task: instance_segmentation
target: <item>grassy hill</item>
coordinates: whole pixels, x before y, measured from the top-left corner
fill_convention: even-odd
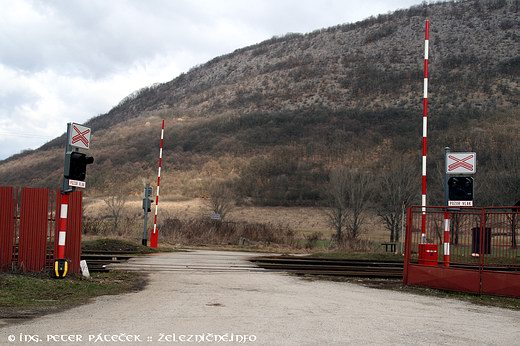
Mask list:
[[[420,158],[422,122],[424,19],[430,18],[430,64],[429,181],[432,203],[441,201],[441,179],[443,147],[449,146],[456,151],[476,151],[478,156],[477,189],[481,204],[498,203],[508,204],[520,197],[518,178],[519,152],[516,145],[520,132],[519,102],[520,48],[519,2],[509,0],[463,1],[421,5],[353,23],[318,30],[305,34],[286,34],[211,60],[166,83],[144,88],[126,98],[106,114],[91,119],[87,124],[92,127],[94,136],[91,152],[95,159],[87,174],[88,195],[104,195],[117,189],[129,194],[141,194],[143,179],[155,180],[161,117],[166,119],[162,193],[204,197],[210,183],[215,180],[226,181],[243,199],[263,204],[313,204],[322,201],[324,186],[331,168],[344,165],[377,177],[392,162],[410,156],[415,159],[409,168],[420,174]],[[35,150],[22,153],[0,162],[0,182],[6,185],[59,186],[62,174],[64,135]]]

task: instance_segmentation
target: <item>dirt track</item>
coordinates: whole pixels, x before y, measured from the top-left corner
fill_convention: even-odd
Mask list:
[[[353,284],[303,280],[283,274],[263,271],[242,260],[252,254],[224,252],[196,251],[198,252],[161,254],[132,260],[125,268],[150,272],[151,281],[149,286],[141,292],[117,296],[107,296],[96,299],[93,303],[56,314],[45,316],[22,324],[0,328],[0,344],[27,344],[19,341],[20,337],[29,335],[40,338],[43,344],[114,344],[118,343],[158,345],[165,344],[193,344],[195,340],[214,341],[200,344],[235,344],[247,337],[246,344],[269,345],[329,345],[388,344],[517,345],[520,338],[520,311],[477,306],[450,299],[442,299],[384,290],[372,289]],[[59,342],[51,338],[58,335],[76,335],[82,338],[77,342]],[[113,336],[133,341],[100,341]],[[236,342],[223,342],[232,336]],[[17,342],[8,342],[10,335]]]

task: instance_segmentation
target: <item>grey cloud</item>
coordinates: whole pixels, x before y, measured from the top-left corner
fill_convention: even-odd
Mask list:
[[[0,94],[0,114],[8,116],[14,112],[18,108],[24,105],[31,105],[38,101],[39,96],[33,92],[24,90],[18,90],[8,90]]]
[[[75,121],[81,121],[107,111],[127,94],[148,84],[171,80],[175,75],[212,58],[287,32],[308,32],[325,27],[360,20],[369,16],[420,3],[420,0],[356,1],[342,0],[85,0],[0,0],[0,132],[4,129],[11,118],[30,119],[34,129],[44,128],[46,122],[57,128],[74,114]],[[18,148],[34,147],[44,142],[13,142],[9,148],[0,152],[0,157],[19,152]],[[50,126],[45,133],[52,136]],[[170,75],[161,75],[167,68]],[[0,141],[0,148],[6,143]]]
[[[40,17],[26,25],[21,23],[11,22],[8,29],[2,31],[2,38],[0,42],[0,61],[7,65],[26,71],[35,72],[50,69],[66,74],[76,74],[96,78],[125,69],[136,60],[147,60],[158,54],[164,54],[178,50],[211,50],[214,43],[205,41],[206,32],[199,29],[206,27],[210,30],[212,26],[209,14],[196,16],[193,7],[186,2],[128,1],[57,1],[53,2],[31,2],[32,8]]]

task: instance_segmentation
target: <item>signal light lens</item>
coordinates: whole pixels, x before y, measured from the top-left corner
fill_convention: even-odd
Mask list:
[[[88,164],[92,164],[94,161],[94,157],[87,157],[86,154],[74,151],[65,153],[65,166],[64,177],[73,180],[84,181],[86,177],[86,168]]]
[[[473,177],[451,177],[448,181],[448,190],[449,200],[458,201],[473,201]]]

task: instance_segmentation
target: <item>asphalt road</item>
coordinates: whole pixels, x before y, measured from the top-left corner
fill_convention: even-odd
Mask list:
[[[0,328],[0,345],[46,344],[51,345],[111,345],[118,344],[135,345],[196,344],[233,345],[237,344],[264,345],[447,345],[520,345],[520,311],[478,306],[459,301],[363,287],[355,284],[305,280],[256,268],[245,260],[251,253],[198,251],[186,253],[168,253],[133,259],[120,267],[131,270],[150,272],[150,285],[142,291],[125,295],[101,297],[89,304],[56,314],[44,316],[24,323]]]

